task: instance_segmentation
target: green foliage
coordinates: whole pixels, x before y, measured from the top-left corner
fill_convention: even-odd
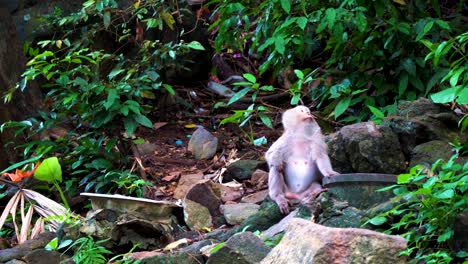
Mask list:
[[[66,198],[59,184],[62,182],[62,171],[57,157],[52,157],[44,160],[42,162],[35,171],[34,176],[37,179],[41,181],[45,181],[49,183],[52,183],[59,193],[66,208],[70,208]]]
[[[435,97],[443,96],[445,101],[449,99],[464,102],[466,90],[466,55],[464,57],[466,36],[460,19],[462,4],[451,6],[451,12],[445,13],[440,10],[442,3],[421,1],[326,1],[288,1],[274,0],[257,2],[253,1],[224,1],[214,0],[208,3],[216,6],[215,10],[216,20],[210,27],[217,30],[215,48],[218,53],[227,48],[236,50],[249,55],[260,63],[259,71],[261,75],[267,72],[278,73],[288,67],[322,69],[312,75],[319,83],[309,88],[311,99],[327,106],[323,112],[345,122],[358,122],[366,119],[372,114],[377,120],[382,119],[376,113],[376,108],[391,115],[395,103],[400,100],[411,100],[428,95],[436,89],[445,89],[436,85],[448,80],[453,84],[458,83],[453,89]],[[443,54],[451,55],[457,67],[453,63],[448,74],[446,66],[440,63]],[[430,58],[434,58],[435,64],[431,66],[425,63]],[[431,54],[427,55],[425,45],[431,49]],[[452,34],[462,34],[452,39]],[[296,104],[297,100],[293,98],[291,104]]]
[[[446,162],[439,160],[435,162],[430,170],[424,169],[419,165],[411,169],[409,173],[398,175],[398,184],[382,189],[382,191],[392,189],[399,202],[390,210],[371,219],[367,222],[377,226],[390,222],[392,227],[385,232],[402,235],[408,242],[408,248],[400,253],[425,263],[448,263],[454,260],[455,256],[466,257],[467,252],[454,252],[453,245],[454,230],[453,230],[455,218],[458,214],[466,210],[468,203],[467,191],[468,187],[468,164],[461,165],[457,163],[458,153]]]
[[[27,164],[45,155],[57,155],[64,168],[64,179],[66,191],[71,195],[83,187],[87,191],[121,191],[127,194],[142,195],[142,187],[149,184],[130,174],[125,170],[129,164],[127,152],[132,141],[122,138],[122,130],[128,136],[132,135],[139,126],[152,128],[152,123],[148,116],[158,98],[166,94],[176,95],[174,88],[166,82],[166,73],[185,71],[189,70],[188,65],[194,64],[185,55],[192,51],[204,50],[203,46],[196,41],[186,42],[182,39],[185,15],[189,10],[179,9],[177,2],[160,0],[139,2],[124,9],[119,9],[117,2],[113,0],[90,0],[83,3],[82,10],[64,17],[57,7],[52,15],[44,16],[43,21],[48,23],[57,33],[50,39],[43,39],[35,43],[25,44],[24,51],[28,59],[27,68],[17,86],[4,95],[5,101],[11,101],[16,90],[23,91],[31,80],[37,80],[46,94],[46,101],[49,113],[40,113],[36,116],[20,122],[9,122],[2,125],[0,131],[9,128],[15,129],[15,136],[27,136],[27,143],[16,147],[22,149]],[[47,138],[48,130],[64,125],[69,133],[57,139]],[[160,41],[150,37],[143,40],[143,32],[146,36],[151,34],[173,36],[173,41]],[[14,164],[17,168],[23,164]]]
[[[92,237],[81,237],[71,244],[67,250],[73,249],[74,253],[72,259],[77,263],[90,264],[94,264],[107,263],[107,259],[104,255],[112,253],[100,244],[104,243],[108,240],[103,240],[95,242]]]

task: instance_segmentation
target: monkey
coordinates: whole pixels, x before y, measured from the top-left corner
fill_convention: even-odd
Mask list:
[[[268,164],[269,170],[268,186],[271,199],[276,202],[283,214],[289,213],[288,203],[288,199],[296,199],[306,202],[327,190],[322,188],[320,183],[323,177],[328,177],[340,174],[333,170],[331,164],[327,151],[327,146],[324,140],[319,126],[309,109],[305,106],[297,106],[286,111],[282,114],[282,123],[285,130],[278,140],[274,142],[265,154],[265,158]]]

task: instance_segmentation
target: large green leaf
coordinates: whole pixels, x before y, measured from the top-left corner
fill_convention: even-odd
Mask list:
[[[350,97],[346,97],[346,98],[341,99],[337,105],[336,105],[334,113],[335,119],[336,119],[347,110],[351,102],[351,98]]]
[[[39,180],[44,181],[51,183],[55,181],[62,182],[62,171],[57,157],[52,157],[45,159],[37,168],[34,174],[34,177]]]

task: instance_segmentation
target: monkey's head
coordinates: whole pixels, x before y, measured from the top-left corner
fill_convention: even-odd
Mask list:
[[[283,113],[282,118],[282,123],[285,130],[290,131],[294,131],[301,128],[312,125],[313,126],[318,126],[314,118],[309,109],[305,106],[296,106],[296,107],[288,110]]]

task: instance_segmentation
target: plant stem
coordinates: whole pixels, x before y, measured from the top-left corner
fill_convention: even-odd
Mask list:
[[[65,207],[68,209],[70,209],[70,207],[66,198],[62,190],[56,181],[54,179],[53,183],[56,188],[58,191],[60,195]]]

